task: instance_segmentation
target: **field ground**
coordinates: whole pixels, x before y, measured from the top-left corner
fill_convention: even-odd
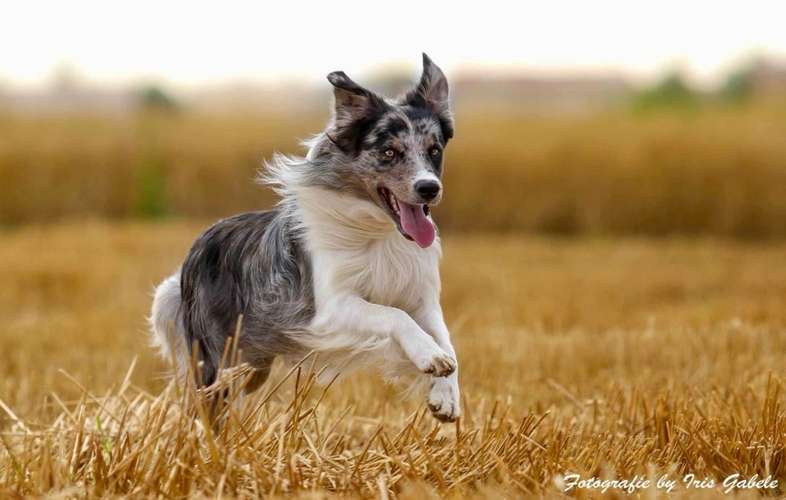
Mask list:
[[[509,497],[527,493],[557,495],[560,476],[574,472],[586,477],[681,476],[688,473],[720,479],[734,473],[786,478],[784,394],[780,386],[786,358],[786,244],[735,243],[721,240],[569,239],[450,235],[444,240],[443,303],[459,354],[465,413],[459,425],[436,426],[418,400],[401,400],[398,390],[365,373],[353,375],[322,392],[305,372],[290,377],[267,401],[260,400],[286,372],[280,368],[257,397],[247,399],[224,429],[215,435],[197,419],[184,416],[179,393],[163,380],[164,366],[146,346],[145,321],[153,285],[174,268],[203,224],[172,221],[158,224],[89,222],[24,228],[0,233],[0,401],[0,495],[62,493],[71,496],[132,495],[243,494],[330,491],[366,496],[421,498],[435,495]]]

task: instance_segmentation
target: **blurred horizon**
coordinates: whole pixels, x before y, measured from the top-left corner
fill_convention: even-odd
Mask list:
[[[118,90],[154,84],[185,93],[207,89],[240,87],[244,86],[268,89],[285,89],[290,86],[305,88],[324,86],[328,72],[336,70],[345,71],[354,79],[375,81],[410,77],[414,81],[419,74],[421,54],[425,52],[431,56],[432,52],[425,49],[421,52],[413,51],[409,59],[381,61],[372,58],[354,72],[346,71],[339,54],[333,69],[322,72],[317,71],[298,74],[276,73],[274,77],[251,73],[243,75],[228,75],[222,78],[183,80],[165,72],[131,74],[118,79],[104,79],[76,58],[61,58],[50,62],[42,72],[33,79],[20,78],[7,70],[7,60],[0,68],[0,89],[13,92],[45,91],[57,88],[65,79],[80,85]],[[585,66],[578,64],[568,64],[546,67],[525,63],[464,62],[448,66],[438,61],[434,61],[447,73],[450,80],[474,79],[506,80],[531,79],[553,80],[615,77],[625,81],[633,87],[645,87],[672,73],[679,73],[693,86],[704,91],[719,86],[727,75],[739,68],[760,62],[765,62],[777,65],[786,65],[786,48],[779,50],[750,47],[728,57],[709,71],[698,72],[689,60],[677,58],[659,63],[646,71],[638,71],[629,67],[609,65]]]
[[[713,85],[697,85],[683,68],[670,68],[652,82],[638,82],[621,73],[610,71],[546,73],[530,72],[522,68],[515,72],[487,73],[480,71],[456,71],[451,76],[451,91],[454,108],[492,112],[544,112],[548,114],[570,112],[592,112],[613,109],[637,96],[676,82],[684,91],[699,96],[722,94],[736,85],[745,85],[744,91],[753,94],[786,94],[786,58],[757,55],[740,61],[736,66],[730,66]],[[198,85],[190,88],[173,86],[155,79],[103,86],[84,77],[73,65],[63,64],[56,67],[45,85],[16,87],[0,84],[0,112],[132,112],[146,106],[151,93],[178,107],[198,111],[306,112],[319,114],[328,110],[331,88],[327,82],[305,81],[292,82],[286,85],[259,81],[240,81]],[[389,65],[373,73],[353,77],[361,84],[386,95],[395,96],[410,88],[417,80],[419,68],[407,68]]]

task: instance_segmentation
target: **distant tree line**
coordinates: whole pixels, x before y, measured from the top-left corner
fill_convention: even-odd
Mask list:
[[[634,94],[632,101],[633,110],[644,111],[662,109],[692,109],[707,103],[738,104],[748,102],[757,91],[757,76],[764,71],[778,73],[778,77],[783,79],[781,84],[786,94],[786,69],[774,70],[767,64],[760,62],[749,62],[732,71],[726,76],[721,85],[711,91],[702,91],[692,86],[687,77],[679,70],[671,71],[651,86],[645,88]]]

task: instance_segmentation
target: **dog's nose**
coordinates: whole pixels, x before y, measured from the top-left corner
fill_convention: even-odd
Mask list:
[[[420,196],[423,200],[428,201],[435,199],[441,190],[441,186],[439,182],[432,180],[421,180],[416,182],[414,186],[415,190]]]

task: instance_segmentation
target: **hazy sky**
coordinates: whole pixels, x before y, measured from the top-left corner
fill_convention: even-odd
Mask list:
[[[331,70],[342,69],[351,74],[364,74],[389,66],[415,67],[423,50],[448,71],[467,68],[494,71],[528,70],[541,72],[618,70],[632,77],[652,77],[671,65],[689,69],[700,80],[709,81],[730,64],[755,53],[786,54],[786,9],[777,2],[735,1],[554,1],[520,2],[475,1],[301,2],[281,0],[269,2],[77,1],[33,1],[5,2],[0,11],[0,82],[37,85],[48,80],[57,64],[70,63],[84,79],[105,83],[119,83],[137,79],[161,79],[172,84],[194,85],[238,80],[283,82],[293,77],[305,80],[321,79]]]

